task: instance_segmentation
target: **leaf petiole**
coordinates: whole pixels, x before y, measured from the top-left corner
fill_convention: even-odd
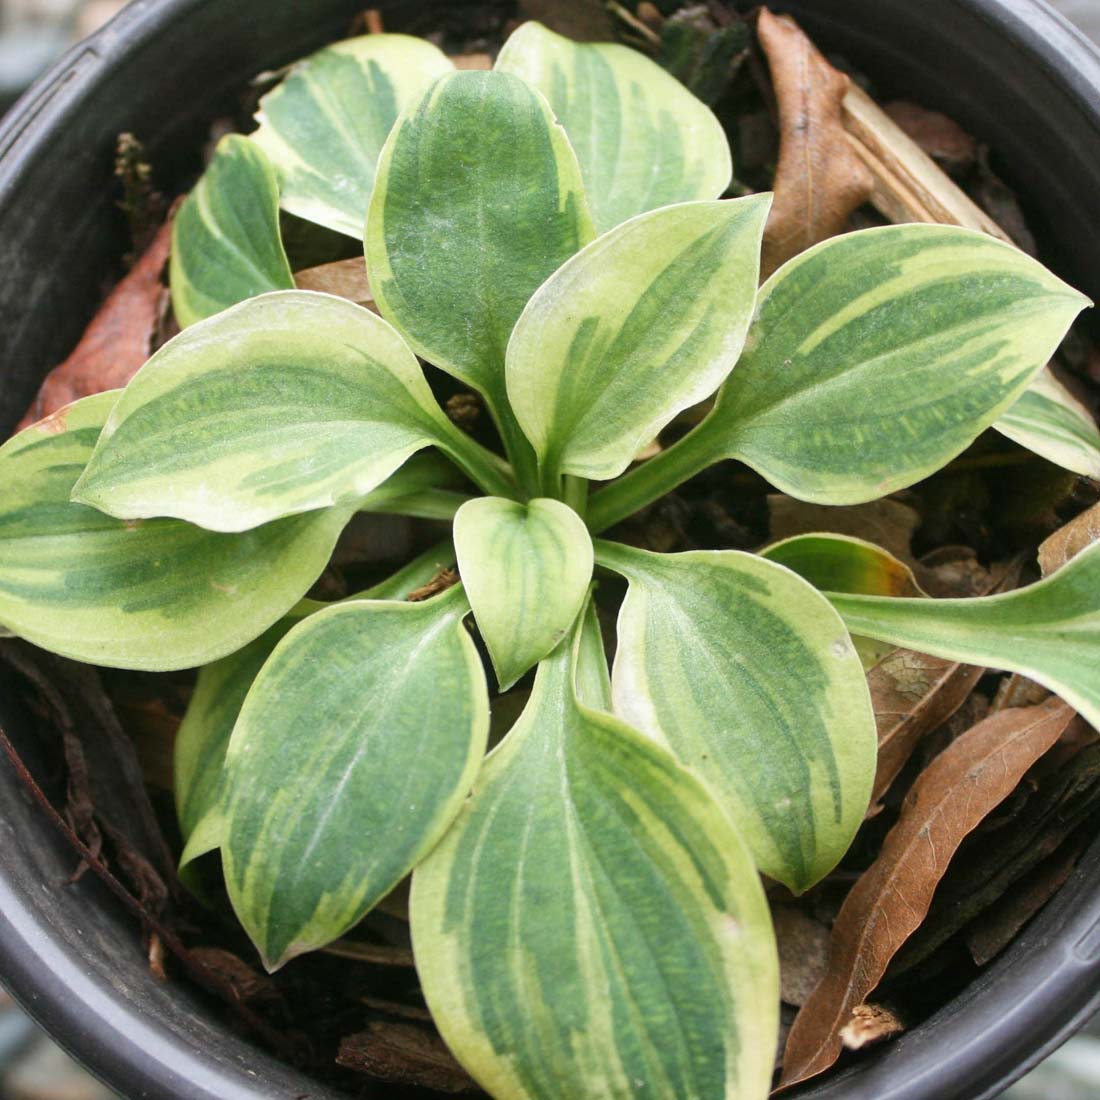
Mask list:
[[[726,457],[712,439],[710,427],[714,422],[712,414],[697,427],[672,446],[646,461],[593,495],[588,507],[588,526],[593,534],[599,534],[664,496],[692,477]]]

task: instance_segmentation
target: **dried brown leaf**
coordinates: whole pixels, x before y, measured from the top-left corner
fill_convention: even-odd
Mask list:
[[[150,355],[152,335],[158,323],[163,271],[170,250],[171,226],[167,221],[129,273],[116,285],[85,330],[79,342],[67,359],[49,373],[17,430],[22,429],[80,398],[125,385]]]
[[[293,275],[297,288],[334,295],[348,300],[378,313],[363,257],[354,257],[300,270]]]
[[[920,740],[943,723],[960,708],[983,674],[985,669],[898,648],[888,655],[868,672],[868,681],[877,725],[879,749],[878,762],[869,816],[881,810],[879,802],[902,769]]]
[[[1066,563],[1093,542],[1100,540],[1100,502],[1074,519],[1050,536],[1039,546],[1038,558],[1043,577],[1048,576]]]
[[[780,494],[770,494],[767,499],[771,540],[776,541],[808,533],[826,532],[860,538],[875,544],[907,564],[914,564],[911,548],[912,537],[920,523],[920,515],[906,504],[887,498],[863,504],[838,507],[805,502]]]
[[[615,29],[604,0],[519,0],[519,12],[523,19],[539,21],[553,30],[576,41],[598,42],[614,39]]]
[[[780,904],[772,907],[772,918],[776,936],[780,967],[780,999],[788,1005],[799,1006],[805,1002],[824,975],[828,950],[829,932],[826,926],[796,906]]]
[[[1053,698],[1037,707],[1003,711],[978,723],[946,748],[919,777],[904,801],[899,820],[887,836],[878,858],[848,894],[833,928],[827,974],[798,1014],[787,1044],[782,1083],[786,1087],[822,1072],[834,1063],[843,1046],[841,1033],[882,978],[892,957],[924,920],[937,885],[962,840],[1013,791],[1024,774],[1057,740],[1075,715],[1073,709]]]
[[[843,232],[853,212],[870,198],[875,181],[854,148],[843,123],[843,101],[851,83],[848,77],[831,66],[791,17],[775,15],[762,8],[757,20],[757,34],[771,73],[779,114],[780,152],[773,187],[775,199],[765,234],[761,272],[764,278],[787,260],[815,244]]]
[[[367,1030],[344,1038],[341,1042],[336,1060],[339,1065],[391,1082],[416,1085],[450,1094],[473,1092],[477,1087],[436,1034],[413,1024],[380,1021],[369,1024]]]

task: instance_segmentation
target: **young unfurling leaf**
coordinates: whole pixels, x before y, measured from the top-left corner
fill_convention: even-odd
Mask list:
[[[585,600],[593,569],[592,543],[582,519],[568,506],[555,500],[538,498],[525,504],[496,498],[484,498],[466,503],[455,516],[454,537],[460,572],[480,631],[489,650],[502,692],[508,688],[527,670],[549,654],[567,635]]]

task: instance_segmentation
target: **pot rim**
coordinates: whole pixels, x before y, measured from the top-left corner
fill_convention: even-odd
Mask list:
[[[816,1100],[875,1100],[888,1092],[891,1100],[947,1100],[941,1084],[952,1081],[952,1096],[988,1100],[1044,1058],[1100,1009],[1100,843],[1098,839],[1080,860],[1074,874],[1008,951],[948,1006],[962,1015],[953,1017],[949,1042],[933,1026],[943,1010],[867,1059],[821,1082],[811,1082],[788,1095]],[[276,1095],[308,1094],[314,1100],[339,1100],[338,1094],[290,1071],[265,1053],[246,1047],[243,1058],[216,1060],[192,1040],[184,1040],[167,1019],[144,1016],[126,994],[87,969],[77,952],[52,930],[19,886],[0,873],[0,963],[4,982],[23,1007],[57,1037],[61,1045],[111,1086],[127,1088],[132,1096],[197,1100],[269,1100]],[[72,124],[95,95],[103,73],[142,50],[146,39],[181,21],[208,0],[134,0],[103,28],[71,49],[11,109],[0,124],[0,203],[18,184],[22,162],[48,144],[52,132]],[[946,0],[991,27],[1065,94],[1088,125],[1100,135],[1100,50],[1043,0]],[[1072,884],[1076,886],[1073,912],[1065,901]],[[903,1069],[908,1079],[899,1091],[895,1077]],[[226,87],[240,82],[236,73],[226,76]],[[0,838],[7,825],[0,816]]]

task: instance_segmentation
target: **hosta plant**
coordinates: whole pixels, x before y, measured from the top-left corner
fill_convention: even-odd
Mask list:
[[[732,173],[727,141],[712,114],[651,62],[620,46],[578,46],[530,22],[508,41],[492,72],[458,71],[429,43],[389,34],[344,42],[309,58],[263,99],[256,133],[226,138],[176,218],[171,295],[182,329],[123,390],[82,400],[0,448],[0,623],[21,637],[81,661],[153,671],[203,666],[177,745],[177,796],[188,861],[219,848],[230,902],[269,969],[342,936],[412,871],[410,919],[418,973],[438,1028],[459,1060],[494,1097],[763,1098],[771,1081],[778,1013],[776,951],[760,874],[802,893],[839,862],[866,812],[875,768],[875,729],[863,668],[850,634],[1028,674],[1100,723],[1100,546],[1034,586],[986,599],[927,600],[900,564],[870,544],[824,535],[786,541],[759,555],[724,550],[657,555],[603,534],[711,463],[738,458],[790,496],[829,505],[875,500],[938,470],[1022,398],[1086,300],[1022,252],[971,231],[920,224],[841,235],[798,256],[757,287],[769,195],[722,199]],[[304,598],[357,510],[453,519],[453,535],[385,582],[334,604]],[[338,297],[297,289],[279,234],[279,208],[362,241],[377,313]],[[421,359],[479,393],[501,446],[487,449],[451,422],[428,385]],[[602,576],[626,579],[610,666],[592,595]],[[634,458],[680,412],[713,396],[709,413],[677,443],[642,463]],[[486,757],[493,695],[529,689],[520,717]],[[439,593],[415,602],[404,597],[434,579]],[[454,565],[461,583],[437,582]]]

